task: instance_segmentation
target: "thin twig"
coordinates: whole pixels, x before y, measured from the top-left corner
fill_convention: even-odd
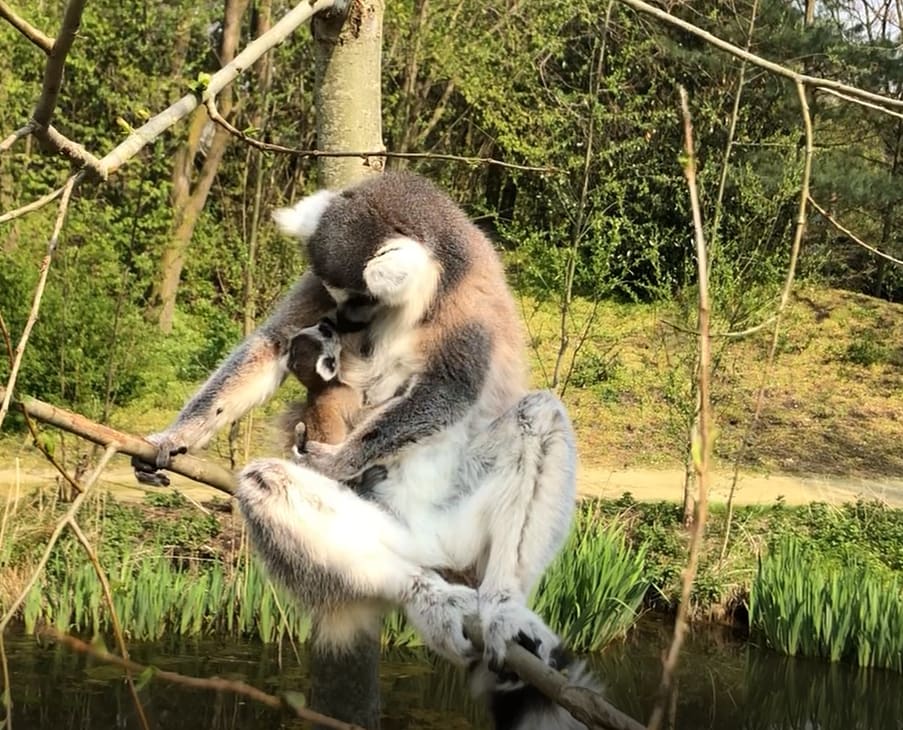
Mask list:
[[[722,332],[709,332],[709,338],[740,338],[748,336],[762,330],[770,324],[774,322],[776,315],[772,315],[767,318],[758,324],[742,330],[734,330]],[[665,319],[660,319],[661,323],[677,331],[695,336],[699,336],[699,331],[694,329],[690,329],[679,324]]]
[[[0,427],[2,427],[8,409],[27,342],[37,318],[52,259],[56,249],[60,233],[68,210],[71,193],[81,174],[77,174],[69,179],[63,189],[59,210],[47,251],[41,263],[39,280],[33,298],[32,306],[26,324],[15,351],[15,359],[10,372],[6,387],[5,397],[0,405]]]
[[[84,484],[82,493],[75,498],[66,514],[59,520],[48,541],[43,554],[29,580],[9,607],[0,622],[0,635],[4,632],[9,623],[17,613],[22,603],[37,582],[59,537],[69,522],[77,513],[93,485],[97,480],[109,461],[118,449],[118,444],[111,444],[105,451],[97,466]]]
[[[340,158],[357,157],[366,161],[372,158],[431,159],[460,162],[470,164],[486,164],[524,171],[548,173],[558,172],[559,168],[531,166],[507,162],[489,157],[475,157],[429,152],[393,152],[384,150],[368,151],[329,151],[294,148],[278,144],[261,141],[236,128],[219,113],[214,98],[205,94],[205,103],[210,119],[239,140],[258,150],[309,158]]]
[[[725,530],[718,562],[723,563],[729,545],[735,493],[739,477],[739,470],[749,448],[763,408],[766,388],[771,372],[776,354],[782,317],[789,301],[794,281],[799,253],[807,221],[807,204],[810,200],[810,184],[814,144],[812,121],[806,96],[806,87],[802,81],[796,81],[796,87],[803,119],[805,135],[805,153],[800,196],[794,238],[792,244],[787,274],[776,314],[769,351],[763,370],[753,415],[747,426],[734,461],[732,478],[728,498]]]
[[[21,34],[48,55],[50,54],[53,47],[53,40],[41,31],[33,26],[16,13],[6,2],[0,0],[0,16],[7,21]]]
[[[82,164],[102,179],[106,179],[106,172],[99,159],[82,145],[68,138],[50,124],[46,129],[37,129],[34,134],[40,140],[49,144],[52,148],[73,160]]]
[[[883,252],[863,241],[839,222],[809,195],[808,200],[815,210],[837,230],[850,238],[853,242],[874,254],[883,258],[897,265],[903,266],[903,261]]]
[[[85,551],[101,584],[105,600],[110,614],[113,631],[122,657],[127,660],[129,656],[121,625],[113,600],[112,592],[105,572],[101,566],[95,550],[73,516],[68,520],[68,524]],[[150,730],[150,726],[133,680],[132,672],[125,667],[126,680],[132,700],[142,728]]]
[[[65,184],[38,199],[19,208],[0,215],[0,224],[10,221],[35,211],[43,207],[62,195],[69,183],[69,179]]]
[[[117,430],[103,424],[97,423],[77,414],[30,397],[23,397],[13,402],[16,407],[34,418],[103,446],[115,443],[121,453],[141,458],[152,463],[156,458],[157,448],[146,440]],[[235,479],[232,473],[217,464],[189,455],[178,455],[173,457],[168,470],[209,486],[231,495],[235,488]],[[5,390],[0,386],[0,397],[7,395]]]
[[[903,113],[897,112],[880,105],[869,102],[829,88],[822,88],[821,91],[851,103],[854,103],[867,108],[872,109],[891,116],[903,119]]]
[[[673,638],[663,664],[663,669],[657,700],[648,724],[649,730],[658,730],[663,720],[681,648],[687,629],[687,621],[692,587],[697,571],[699,555],[707,517],[708,470],[711,451],[711,407],[710,396],[711,342],[708,334],[710,316],[708,286],[708,268],[705,239],[696,181],[696,160],[693,138],[693,132],[686,90],[681,86],[680,95],[685,139],[686,157],[684,168],[690,195],[697,257],[699,297],[698,314],[698,342],[699,354],[698,365],[699,421],[693,452],[693,461],[698,489],[696,511],[690,543],[688,561],[682,575],[681,597],[676,617]]]
[[[828,79],[798,73],[778,63],[768,60],[721,39],[691,23],[683,20],[642,0],[619,0],[624,4],[643,14],[650,15],[668,24],[679,28],[703,40],[710,45],[767,70],[805,86],[837,91],[858,99],[862,99],[890,107],[903,108],[903,99],[896,99]]]
[[[343,722],[314,711],[289,702],[278,696],[267,693],[242,681],[225,679],[216,677],[206,678],[195,677],[144,665],[97,648],[81,640],[50,627],[39,630],[41,634],[49,637],[70,649],[90,656],[106,663],[120,667],[135,674],[141,674],[149,670],[154,679],[186,687],[217,692],[229,692],[258,702],[274,709],[291,712],[299,718],[319,725],[337,730],[365,730],[359,726]]]
[[[33,132],[34,126],[32,122],[30,122],[7,136],[0,144],[0,153],[5,152],[13,146],[18,140],[28,136]]]

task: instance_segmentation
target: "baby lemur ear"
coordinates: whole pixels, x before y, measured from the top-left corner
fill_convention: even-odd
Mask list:
[[[331,355],[320,355],[317,360],[316,365],[316,373],[322,378],[324,382],[329,382],[337,376],[337,361],[335,356]]]
[[[302,199],[290,208],[281,208],[274,210],[272,216],[274,221],[283,233],[296,237],[306,242],[314,233],[324,212],[339,194],[328,190],[321,190]]]

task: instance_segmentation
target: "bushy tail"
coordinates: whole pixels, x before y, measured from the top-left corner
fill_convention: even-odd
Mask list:
[[[574,718],[571,714],[530,685],[524,682],[513,672],[493,672],[484,660],[478,660],[469,667],[471,691],[476,698],[486,698],[495,730],[586,730],[586,726]],[[560,644],[550,652],[549,665],[566,674],[571,684],[600,692],[604,688],[588,669],[584,661],[576,659]],[[534,648],[524,646],[535,653]]]

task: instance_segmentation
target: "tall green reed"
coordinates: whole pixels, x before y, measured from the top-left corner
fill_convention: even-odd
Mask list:
[[[787,654],[823,657],[831,661],[845,660],[863,666],[873,666],[903,671],[903,585],[899,576],[873,563],[842,556],[824,556],[813,545],[792,537],[784,537],[760,560],[750,594],[750,624],[754,632],[760,633],[771,647]]]
[[[650,585],[645,575],[645,547],[628,548],[623,528],[615,520],[604,524],[594,502],[581,503],[567,543],[558,557],[548,569],[535,592],[532,608],[576,651],[595,651],[627,633],[638,619],[640,606]]]

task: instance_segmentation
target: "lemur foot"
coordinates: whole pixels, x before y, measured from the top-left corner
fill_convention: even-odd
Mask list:
[[[479,595],[479,613],[483,633],[484,657],[492,671],[499,672],[503,670],[507,649],[507,644],[511,641],[516,641],[540,658],[545,663],[549,665],[553,650],[561,643],[558,638],[535,613],[528,608],[523,601],[505,591]]]
[[[433,573],[424,573],[415,578],[405,602],[406,615],[427,645],[449,661],[464,666],[475,656],[476,652],[465,632],[465,619],[476,614],[478,609],[477,592],[470,587],[449,584]]]

